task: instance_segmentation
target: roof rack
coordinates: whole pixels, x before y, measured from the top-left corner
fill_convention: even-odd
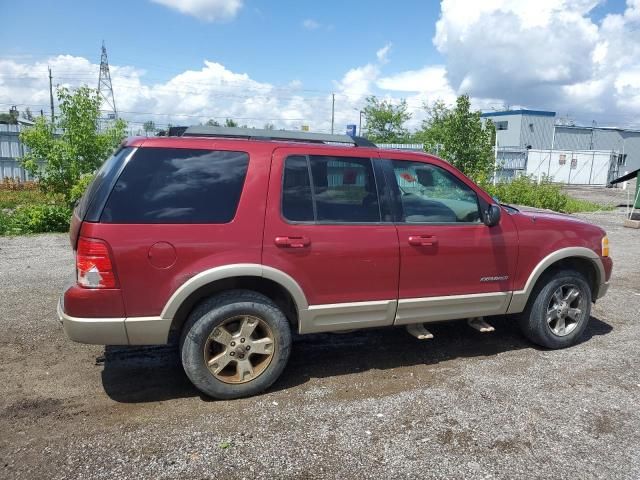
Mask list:
[[[367,139],[361,137],[344,135],[314,133],[298,131],[274,130],[246,128],[203,126],[191,126],[180,132],[175,132],[180,136],[184,136],[238,138],[252,140],[282,140],[312,143],[335,144],[350,144],[359,147],[377,147],[374,143]]]

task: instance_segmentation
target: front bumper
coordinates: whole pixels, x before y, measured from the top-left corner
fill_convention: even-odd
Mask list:
[[[609,282],[605,282],[599,286],[597,295],[597,299],[599,299],[603,297],[607,294],[610,284]]]
[[[71,317],[64,312],[64,301],[62,296],[58,301],[57,311],[58,317],[68,338],[77,342],[90,344],[109,345],[128,345],[129,343],[125,326],[125,318],[83,318]]]

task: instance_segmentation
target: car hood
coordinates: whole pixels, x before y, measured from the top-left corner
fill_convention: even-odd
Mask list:
[[[519,214],[534,221],[539,220],[545,220],[553,222],[565,222],[575,224],[588,225],[600,231],[605,231],[600,228],[583,219],[570,214],[560,213],[549,210],[526,206],[518,206]]]

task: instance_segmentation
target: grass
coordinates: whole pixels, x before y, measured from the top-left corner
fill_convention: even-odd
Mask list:
[[[585,200],[578,199],[571,196],[567,194],[567,201],[565,207],[566,213],[592,212],[601,211],[610,211],[615,209],[615,206],[609,205],[606,206]]]

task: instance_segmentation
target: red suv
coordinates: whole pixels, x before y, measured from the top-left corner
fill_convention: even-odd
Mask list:
[[[190,127],[179,137],[131,138],[104,164],[74,212],[70,237],[76,255],[77,281],[62,297],[57,310],[67,336],[76,342],[126,345],[165,344],[177,338],[185,372],[197,388],[215,398],[233,398],[255,394],[269,387],[283,371],[291,350],[291,330],[300,334],[404,325],[419,338],[429,338],[424,323],[469,318],[473,326],[490,328],[480,317],[517,313],[525,337],[546,348],[560,348],[575,344],[587,326],[592,302],[606,293],[612,268],[605,231],[569,216],[538,211],[530,212],[499,204],[449,163],[428,154],[378,149],[364,139],[296,132]]]

